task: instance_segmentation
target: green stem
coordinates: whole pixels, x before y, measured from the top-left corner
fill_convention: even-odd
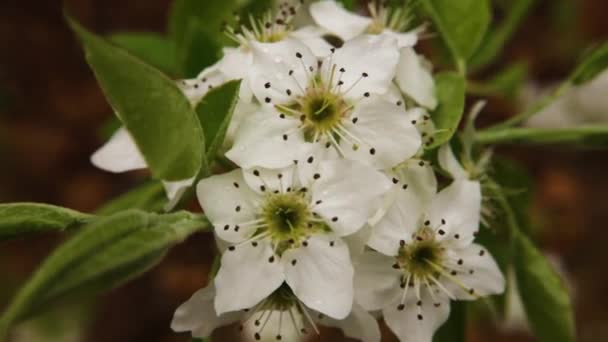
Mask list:
[[[550,94],[544,97],[531,107],[527,110],[505,121],[489,128],[492,130],[499,130],[507,128],[512,127],[523,122],[541,111],[547,107],[560,97],[573,86],[571,82],[565,82],[563,84]]]
[[[488,129],[477,132],[476,137],[476,141],[481,144],[495,144],[508,143],[531,144],[581,144],[586,143],[587,145],[604,146],[608,145],[608,125],[599,125],[595,126],[584,126],[554,129],[538,128],[509,128],[498,130]]]

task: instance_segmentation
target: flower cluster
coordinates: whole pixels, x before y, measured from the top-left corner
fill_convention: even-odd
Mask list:
[[[216,234],[222,252],[220,269],[212,282],[177,309],[171,328],[177,331],[191,331],[195,337],[208,337],[215,328],[236,322],[251,326],[255,340],[268,333],[268,321],[277,322],[273,335],[280,341],[288,329],[303,334],[318,331],[318,325],[337,326],[348,336],[365,341],[381,340],[375,313],[381,313],[390,329],[403,341],[430,342],[435,331],[449,316],[450,300],[470,300],[504,291],[504,278],[487,250],[473,242],[479,228],[482,197],[480,183],[461,166],[448,144],[438,150],[439,165],[452,179],[439,181],[425,147],[433,143],[434,129],[430,113],[438,106],[430,64],[413,49],[425,27],[412,28],[410,11],[371,4],[368,17],[348,12],[333,1],[319,1],[305,9],[312,19],[308,27],[293,24],[300,4],[281,3],[277,11],[238,29],[227,28],[227,35],[240,45],[225,49],[223,58],[196,78],[178,83],[194,104],[210,89],[231,80],[242,79],[240,98],[226,139],[225,156],[239,168],[204,179],[196,185],[197,197]],[[127,131],[122,128],[92,159],[97,166],[116,172],[147,167]],[[175,199],[193,180],[165,183],[169,199]]]

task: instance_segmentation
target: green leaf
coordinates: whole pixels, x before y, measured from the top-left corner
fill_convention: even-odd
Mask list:
[[[504,14],[504,18],[498,26],[487,33],[477,52],[471,57],[470,65],[477,69],[485,66],[493,62],[501,53],[504,48],[506,43],[513,35],[530,12],[531,9],[537,0],[511,0],[506,8],[507,12]]]
[[[510,204],[516,217],[517,221],[520,225],[520,230],[528,232],[531,228],[531,217],[530,212],[533,200],[534,182],[532,177],[527,169],[522,165],[510,159],[494,157],[490,173],[491,177],[496,183],[500,185],[501,191],[503,191],[507,200]]]
[[[137,229],[144,227],[148,224],[149,218],[144,212],[131,211],[118,214],[114,216],[91,223],[72,239],[67,242],[46,259],[43,264],[26,285],[22,287],[18,294],[0,319],[0,342],[10,326],[34,308],[34,304],[43,297],[47,285],[60,280],[62,273],[68,271],[73,264],[94,254],[99,247],[112,244]]]
[[[467,91],[471,94],[479,96],[489,96],[506,97],[510,99],[516,99],[520,92],[524,83],[527,79],[528,75],[528,66],[523,63],[514,63],[496,74],[488,80],[481,83],[470,81],[467,85]]]
[[[207,222],[204,218],[185,212],[166,215],[149,214],[139,211],[131,210],[97,220],[89,225],[73,238],[60,247],[49,256],[34,275],[21,289],[0,320],[0,340],[6,335],[11,325],[33,314],[38,310],[65,296],[85,292],[98,292],[117,286],[149,269],[159,261],[169,247],[184,240],[187,236],[208,226]]]
[[[241,15],[246,15],[250,14],[257,17],[258,16],[264,15],[264,13],[273,8],[274,0],[248,0],[243,4],[241,11]]]
[[[517,282],[528,319],[532,329],[541,342],[571,342],[575,340],[575,329],[572,304],[568,293],[562,281],[546,259],[525,236],[520,234],[516,237],[515,260]]]
[[[178,46],[179,63],[181,67],[181,73],[184,78],[194,78],[204,69],[216,63],[222,57],[222,45],[215,36],[209,33],[206,24],[196,19],[192,18],[186,28],[185,35]]]
[[[422,0],[421,5],[433,21],[441,34],[445,42],[452,54],[460,71],[464,71],[467,59],[474,53],[475,53],[483,38],[491,20],[491,14],[488,0]]]
[[[464,111],[465,101],[465,92],[466,84],[464,78],[458,74],[451,72],[444,72],[436,76],[437,95],[439,106],[431,116],[438,132],[434,137],[434,142],[427,148],[434,148],[439,146],[450,140],[456,131],[458,127]]]
[[[61,231],[69,229],[82,224],[90,220],[92,216],[69,209],[46,204],[28,203],[12,203],[0,205],[0,241],[17,237],[28,234],[52,231]]]
[[[478,132],[476,138],[478,143],[485,144],[537,144],[541,145],[554,144],[564,144],[585,147],[603,148],[608,147],[608,126],[604,125],[598,125],[594,126],[582,126],[576,127],[555,129],[537,128],[520,128],[488,129]]]
[[[201,167],[206,165],[206,161],[201,159],[204,141],[202,130],[198,122],[194,111],[188,100],[174,82],[159,71],[99,37],[87,31],[75,22],[68,18],[71,27],[84,44],[88,61],[110,103],[121,120],[133,137],[139,149],[144,156],[153,176],[164,180],[173,181],[188,179],[195,176]]]
[[[109,215],[129,209],[138,209],[151,212],[161,212],[167,202],[167,200],[163,186],[159,181],[150,181],[135,188],[107,203],[102,207],[98,209],[96,213],[100,215]]]
[[[466,303],[454,301],[450,303],[450,315],[448,319],[438,330],[433,338],[433,342],[466,342]]]
[[[179,45],[181,40],[186,36],[187,28],[192,18],[201,23],[204,23],[210,33],[215,31],[220,37],[222,22],[229,18],[236,9],[239,1],[235,0],[209,1],[210,0],[175,0],[172,5],[169,18],[169,29],[170,35],[175,42]]]
[[[151,33],[118,33],[112,34],[109,38],[110,41],[123,48],[130,53],[145,62],[157,68],[170,75],[176,76],[178,73],[175,51],[175,46],[174,42],[159,34]]]
[[[605,43],[595,49],[587,56],[583,60],[572,74],[570,78],[575,85],[579,85],[592,80],[600,73],[608,68],[608,43]]]
[[[206,139],[207,153],[207,158],[210,162],[215,159],[218,150],[222,145],[238,99],[241,81],[232,81],[210,91],[205,96],[197,106],[196,110]]]
[[[355,0],[338,0],[338,2],[342,4],[346,9],[353,10],[355,6]]]

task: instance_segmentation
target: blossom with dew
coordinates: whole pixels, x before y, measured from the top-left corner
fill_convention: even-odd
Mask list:
[[[171,325],[173,330],[179,332],[190,332],[194,338],[205,338],[210,336],[215,329],[238,322],[240,331],[254,340],[279,340],[292,341],[305,340],[312,333],[319,334],[319,325],[341,328],[346,336],[365,342],[380,342],[381,335],[377,322],[369,313],[357,305],[353,305],[353,311],[344,319],[338,321],[309,308],[298,299],[288,285],[284,284],[258,303],[251,307],[218,315],[214,306],[214,299],[216,295],[216,286],[212,283],[198,291],[187,301],[176,310]]]
[[[408,118],[404,103],[400,101],[391,101],[384,97],[392,83],[399,56],[395,39],[378,36],[362,36],[346,43],[342,48],[334,49],[330,56],[320,60],[315,57],[308,47],[296,40],[287,40],[272,44],[253,43],[254,61],[249,77],[254,94],[264,106],[262,110],[248,117],[241,125],[232,148],[226,153],[227,157],[243,168],[259,167],[272,168],[285,167],[304,156],[316,155],[322,159],[339,157],[363,162],[378,169],[387,169],[413,156],[421,145],[420,133]]]
[[[251,15],[245,19],[237,17],[238,23],[236,28],[229,25],[225,25],[224,32],[227,37],[239,46],[235,47],[227,47],[223,49],[223,58],[213,65],[205,69],[196,78],[180,81],[180,86],[193,102],[198,102],[208,90],[221,85],[229,81],[241,79],[247,80],[249,71],[253,61],[252,45],[254,42],[272,44],[288,39],[296,39],[305,44],[320,57],[329,54],[331,46],[322,38],[323,32],[317,26],[308,26],[297,28],[292,23],[301,5],[300,1],[293,3],[285,1],[280,3],[276,11],[269,11],[258,18]],[[240,93],[240,97],[242,101],[250,102],[252,98],[248,82],[243,82]]]
[[[298,172],[299,166],[281,170],[252,169],[246,171],[238,170],[202,180],[197,187],[197,194],[202,207],[215,229],[217,236],[231,244],[222,256],[220,269],[215,280],[216,289],[215,308],[218,314],[250,308],[286,283],[297,297],[308,307],[336,319],[342,319],[350,313],[353,302],[353,269],[348,247],[342,238],[358,231],[366,222],[375,209],[375,201],[388,190],[390,184],[383,174],[361,163],[345,160],[334,160],[319,163],[314,173]]]
[[[401,7],[393,8],[380,1],[369,2],[368,7],[370,17],[362,16],[358,14],[349,12],[334,0],[326,0],[313,3],[310,7],[310,13],[317,24],[324,29],[345,41],[353,39],[365,34],[377,35],[396,39],[400,51],[399,61],[396,72],[396,82],[400,89],[406,96],[422,106],[431,110],[435,109],[437,105],[434,81],[432,75],[430,63],[416,53],[413,48],[417,44],[420,35],[425,29],[424,25],[414,29],[410,29],[413,21],[412,6],[407,2]]]
[[[430,342],[434,333],[448,318],[450,300],[474,300],[484,296],[502,293],[505,287],[505,280],[495,261],[483,247],[473,242],[480,220],[481,193],[479,183],[460,178],[432,197],[427,206],[405,201],[396,200],[383,217],[374,225],[370,244],[374,249],[363,254],[356,263],[355,289],[357,301],[366,309],[372,311],[381,310],[388,327],[403,341]],[[428,196],[424,192],[430,190],[433,186],[427,186],[423,189],[423,197]]]

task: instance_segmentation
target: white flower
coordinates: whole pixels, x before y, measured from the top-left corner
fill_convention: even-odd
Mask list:
[[[205,288],[198,291],[187,301],[176,310],[171,325],[172,329],[177,332],[190,332],[194,338],[205,338],[210,336],[215,329],[233,323],[240,322],[241,331],[247,336],[251,336],[255,340],[272,340],[301,341],[306,340],[307,334],[314,332],[319,333],[317,324],[333,327],[337,327],[343,330],[346,336],[366,342],[380,342],[381,335],[377,322],[373,317],[359,306],[355,305],[351,313],[343,320],[334,320],[306,307],[295,296],[288,286],[283,285],[259,303],[247,309],[218,315],[214,307],[214,299],[216,295],[215,287],[212,283]]]
[[[310,155],[331,156],[337,155],[349,159],[361,161],[378,169],[389,168],[410,157],[416,153],[421,144],[421,138],[415,127],[408,119],[402,102],[391,102],[380,96],[388,91],[393,79],[399,56],[395,39],[378,36],[363,36],[350,41],[320,62],[304,44],[295,40],[286,40],[272,44],[253,43],[254,63],[249,77],[254,95],[266,106],[263,110],[247,118],[237,133],[233,148],[225,155],[243,168],[258,166],[268,168],[279,168],[289,166],[294,160],[305,159]]]
[[[223,57],[220,61],[201,72],[196,78],[182,81],[180,85],[192,102],[197,103],[208,90],[232,80],[245,79],[241,86],[240,95],[240,101],[251,102],[252,94],[247,81],[249,70],[253,63],[252,43],[257,42],[272,44],[288,39],[297,39],[306,45],[319,56],[327,56],[330,52],[331,46],[322,38],[324,31],[314,26],[308,26],[296,29],[292,23],[298,11],[300,5],[283,2],[274,14],[270,11],[261,18],[257,19],[252,18],[245,24],[236,29],[229,26],[225,28],[225,34],[240,46],[233,48],[223,48]]]
[[[459,178],[435,196],[426,207],[405,198],[396,200],[385,215],[373,228],[371,244],[376,251],[367,251],[356,264],[355,288],[357,301],[367,310],[382,310],[386,323],[402,341],[431,342],[434,333],[448,317],[450,300],[472,300],[504,291],[505,280],[494,260],[482,246],[472,243],[479,226],[480,216],[481,194],[479,183]],[[419,183],[423,199],[434,185],[433,181]],[[411,176],[411,180],[425,178],[420,171],[418,176]],[[403,183],[399,179],[395,187]]]
[[[424,26],[404,33],[410,26],[412,17],[411,10],[407,7],[393,9],[389,7],[382,5],[380,1],[368,3],[371,17],[362,16],[348,11],[333,0],[327,0],[311,4],[310,13],[317,24],[324,29],[346,41],[350,40],[365,34],[375,34],[396,39],[400,50],[399,64],[396,73],[396,81],[402,92],[419,104],[431,110],[435,109],[437,104],[434,81],[432,77],[430,64],[423,58],[415,53],[413,46],[417,43],[419,34],[423,31]]]
[[[220,269],[215,281],[218,290],[215,305],[217,314],[249,308],[267,297],[284,283],[288,284],[298,299],[308,307],[336,319],[342,319],[350,313],[353,300],[353,270],[348,248],[342,237],[355,233],[364,225],[371,213],[374,201],[389,189],[389,181],[379,172],[362,164],[345,160],[320,162],[313,173],[304,167],[275,170],[254,169],[244,172],[240,170],[202,180],[197,187],[197,194],[201,205],[220,238],[233,244],[223,255]],[[314,164],[312,159],[304,163]]]
[[[119,173],[149,168],[144,158],[132,137],[125,127],[121,127],[113,135],[110,140],[94,153],[91,157],[91,162],[97,167],[108,172]],[[179,199],[185,190],[192,185],[194,178],[177,181],[162,181],[168,198],[171,202],[169,206]]]

